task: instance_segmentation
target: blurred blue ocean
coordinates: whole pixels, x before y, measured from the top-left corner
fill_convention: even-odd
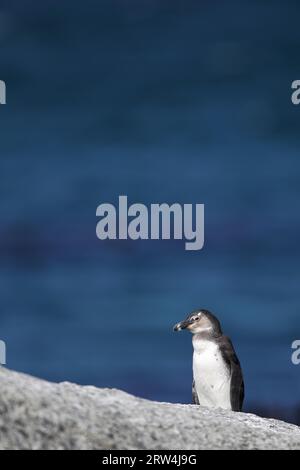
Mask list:
[[[300,338],[300,216],[300,160],[299,149],[300,109],[291,105],[291,82],[300,76],[299,49],[300,45],[299,2],[271,1],[164,1],[152,0],[109,1],[21,2],[13,0],[0,7],[1,79],[7,81],[8,105],[0,107],[0,338],[7,342],[8,367],[56,381],[68,381],[117,388],[155,400],[189,402],[191,398],[191,337],[187,334],[174,335],[171,326],[196,307],[208,307],[220,317],[226,333],[232,337],[242,363],[246,382],[246,408],[279,417],[286,412],[292,421],[299,421],[300,368],[291,364],[291,342]],[[204,203],[206,207],[206,240],[203,252],[185,252],[183,242],[154,241],[134,242],[127,241],[101,242],[96,238],[96,207],[103,202],[117,203],[118,195],[127,194],[130,203]]]

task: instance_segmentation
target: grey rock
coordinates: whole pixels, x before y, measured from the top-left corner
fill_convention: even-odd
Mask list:
[[[228,412],[218,409],[214,410],[199,406],[159,403],[137,398],[119,390],[84,387],[68,383],[53,384],[0,367],[0,449],[123,449],[173,449],[177,450],[198,449],[300,449],[300,428],[279,421],[261,418],[249,414]]]

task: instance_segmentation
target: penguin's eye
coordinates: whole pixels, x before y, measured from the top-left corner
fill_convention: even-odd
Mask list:
[[[196,316],[198,317],[194,317],[194,321],[198,321],[200,317]]]

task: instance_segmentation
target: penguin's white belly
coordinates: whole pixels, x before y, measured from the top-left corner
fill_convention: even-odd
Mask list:
[[[231,410],[230,387],[231,378],[228,369],[225,364],[218,346],[213,341],[203,341],[199,340],[194,342],[193,369],[193,373],[196,391],[201,405],[209,407],[218,407]]]

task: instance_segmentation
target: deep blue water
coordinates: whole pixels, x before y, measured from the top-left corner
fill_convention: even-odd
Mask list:
[[[300,368],[291,364],[291,342],[300,338],[300,247],[299,189],[300,175],[299,142],[300,110],[290,104],[290,82],[299,78],[300,6],[295,0],[284,6],[280,1],[223,2],[93,1],[56,3],[8,2],[0,9],[1,77],[8,85],[8,105],[0,107],[0,338],[7,342],[8,367],[53,380],[116,387],[156,400],[190,402],[191,387],[191,337],[187,334],[173,335],[172,325],[196,307],[207,307],[219,315],[226,333],[232,337],[244,369],[248,409],[261,408],[278,415],[281,409],[291,409],[299,404]],[[102,202],[116,203],[119,194],[127,194],[130,202],[204,203],[206,207],[205,248],[200,252],[186,252],[181,241],[101,242],[95,238],[96,208]]]

